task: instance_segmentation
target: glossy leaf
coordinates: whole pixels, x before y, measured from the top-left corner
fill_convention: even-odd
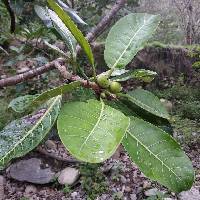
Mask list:
[[[156,29],[159,23],[159,16],[147,14],[139,13],[133,13],[135,14],[130,14],[124,17],[117,22],[112,28],[106,40],[104,56],[106,62],[109,68],[124,68],[134,57],[137,53],[137,52],[143,48],[145,44],[150,38]]]
[[[133,161],[140,169],[146,176],[158,182],[167,187],[171,190],[175,192],[179,192],[190,189],[193,183],[194,179],[194,173],[192,165],[189,159],[182,150],[176,141],[169,135],[160,129],[155,126],[140,119],[132,117],[129,129],[126,136],[124,137],[123,144],[130,156]]]
[[[113,71],[111,75],[112,77],[119,76],[120,76],[127,73],[128,71],[129,73],[129,70],[121,69],[117,69]],[[108,70],[108,72],[109,72],[109,71]]]
[[[119,111],[112,108],[104,104],[104,102],[95,100],[90,100],[86,102],[73,102],[67,103],[63,106],[60,114],[58,120],[57,126],[59,135],[63,143],[70,153],[78,159],[87,162],[93,163],[97,163],[102,162],[110,157],[115,151],[119,145],[123,138],[129,125],[129,119],[124,114]]]
[[[126,81],[130,79],[137,79],[144,82],[149,83],[154,79],[157,74],[158,73],[149,70],[141,69],[137,69],[133,71],[129,71],[125,73],[120,75],[113,78],[111,79],[119,82],[121,82]]]
[[[35,4],[34,9],[36,13],[48,28],[52,27],[53,25],[50,17],[48,13],[48,9],[45,8],[41,6],[36,5]]]
[[[31,107],[40,105],[51,98],[55,97],[62,94],[71,92],[80,86],[80,82],[71,82],[73,83],[63,85],[47,91],[39,95],[28,95],[22,96],[12,100],[9,105],[8,107],[13,109],[15,111],[20,113],[26,111],[27,108],[31,106]]]
[[[168,113],[166,109],[162,103],[160,102],[159,98],[155,96],[155,95],[150,92],[146,90],[140,89],[136,89],[136,90],[129,92],[126,94],[119,94],[119,97],[128,101],[151,113],[157,116],[168,119],[170,118]]]
[[[37,97],[39,95],[24,95],[26,96],[21,96],[14,99],[9,103],[8,108],[10,108],[16,112],[20,113],[24,112],[26,108],[28,108]]]
[[[61,105],[61,96],[57,96],[57,97],[50,99],[44,107],[38,111],[33,114],[14,121],[7,125],[0,133],[0,170],[2,170],[13,158],[20,157],[37,147],[42,140],[48,133],[55,122],[59,113]]]
[[[76,40],[64,23],[62,21],[55,12],[49,9],[48,8],[48,13],[52,21],[54,26],[57,31],[61,36],[64,40],[71,54],[74,59],[76,58]]]
[[[61,0],[57,0],[58,3],[63,9],[64,10],[67,12],[72,19],[74,21],[79,24],[83,25],[87,25],[88,24],[84,22],[77,13],[76,11],[71,8],[63,2]]]
[[[82,33],[77,27],[74,22],[73,22],[69,16],[54,0],[48,0],[48,2],[50,6],[55,12],[67,27],[69,29],[72,34],[76,39],[85,52],[92,66],[94,66],[94,59],[92,51],[90,46],[88,42],[85,37],[84,37]]]
[[[71,92],[77,88],[81,85],[80,82],[76,81],[77,82],[73,82],[69,84],[65,84],[50,90],[48,90],[40,95],[33,101],[32,105],[33,105],[44,102],[44,101],[48,100],[48,99],[62,94]]]

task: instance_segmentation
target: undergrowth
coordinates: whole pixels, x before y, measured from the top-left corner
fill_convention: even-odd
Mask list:
[[[106,177],[100,169],[100,165],[98,164],[82,164],[80,170],[82,176],[81,179],[81,183],[82,187],[85,191],[87,195],[87,200],[91,200],[95,199],[100,195],[108,191],[108,184],[106,180]]]

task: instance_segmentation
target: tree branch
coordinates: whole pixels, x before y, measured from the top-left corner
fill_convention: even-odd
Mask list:
[[[121,8],[124,7],[124,6],[127,1],[128,0],[117,0],[115,4],[107,15],[105,15],[102,19],[98,24],[98,25],[91,30],[87,35],[87,37],[88,41],[92,42],[93,41],[102,34],[105,30],[110,24],[113,19]]]
[[[30,79],[34,77],[42,74],[46,72],[55,68],[56,63],[59,63],[63,65],[64,64],[64,60],[63,58],[59,58],[43,66],[29,71],[22,74],[17,75],[9,78],[7,78],[0,80],[0,88],[2,87],[15,85],[19,83],[23,82],[28,79]]]
[[[55,63],[60,63],[60,64],[64,62],[64,59],[60,58],[59,58],[43,66],[33,70],[31,70],[23,74],[18,75],[8,78],[0,80],[0,88],[3,87],[15,85],[19,83],[23,82],[26,80],[42,74],[55,68]],[[92,30],[87,34],[87,38],[90,43],[95,40],[98,36],[102,34],[102,33],[107,27],[111,22],[114,17],[117,13],[125,4],[127,0],[117,0],[115,4],[107,15],[103,17],[96,27],[92,28]],[[76,50],[78,51],[76,52],[80,52],[81,49],[80,46],[77,46]]]

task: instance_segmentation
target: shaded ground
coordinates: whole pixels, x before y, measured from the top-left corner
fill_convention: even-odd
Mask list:
[[[132,163],[126,153],[127,152],[122,151],[120,155],[116,155],[112,158],[103,163],[100,168],[106,176],[106,186],[107,192],[101,195],[96,199],[101,200],[108,200],[121,199],[125,200],[146,199],[144,192],[152,188],[161,191],[161,199],[167,198],[177,199],[177,197],[174,193],[170,193],[167,189],[154,182],[150,182],[138,169],[137,166]],[[80,183],[81,179],[77,182],[69,190],[61,186],[56,182],[44,186],[38,185],[31,185],[32,190],[28,189],[31,184],[27,183],[22,183],[11,179],[5,176],[6,180],[5,191],[5,200],[23,200],[27,199],[40,200],[48,200],[52,199],[57,200],[83,200],[88,198]],[[192,144],[184,148],[186,152],[192,161],[194,167],[196,172],[196,179],[194,184],[195,188],[200,189],[200,151],[199,144],[195,143],[197,144]],[[56,149],[49,149],[48,152],[53,153],[60,157],[67,158],[67,159],[71,158],[65,150],[61,143],[55,140]],[[54,163],[54,167],[62,168],[68,165],[62,163],[55,165],[55,160],[51,158],[48,158],[50,165]],[[33,152],[26,156],[26,158],[33,157],[40,157],[44,159],[42,155],[36,152]],[[79,164],[72,164],[71,166],[79,168]]]

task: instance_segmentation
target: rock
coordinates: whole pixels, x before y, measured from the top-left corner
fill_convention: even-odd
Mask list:
[[[158,189],[156,188],[152,188],[154,189],[150,189],[144,192],[145,196],[149,196],[148,197],[157,195],[158,191]]]
[[[53,142],[55,141],[50,140],[48,140],[45,142],[45,146],[49,149],[51,149],[55,150],[57,147],[55,143]]]
[[[128,186],[125,187],[125,192],[131,192],[132,189]]]
[[[71,197],[75,199],[78,195],[78,192],[72,192],[71,195]]]
[[[164,200],[174,200],[176,199],[168,198],[164,198]]]
[[[178,196],[180,200],[199,200],[200,198],[200,194],[199,190],[194,187],[192,187],[189,191],[185,191],[180,193]]]
[[[136,194],[131,194],[130,196],[130,200],[137,200],[137,198]]]
[[[121,182],[124,184],[127,182],[126,178],[124,176],[120,175]]]
[[[52,182],[54,178],[55,173],[52,171],[50,167],[46,167],[45,169],[43,165],[42,167],[42,160],[37,158],[33,158],[26,160],[22,160],[18,162],[11,165],[8,171],[10,177],[16,180],[21,181],[25,181],[30,183],[39,184],[46,184]]]
[[[25,191],[26,196],[27,195],[31,195],[36,193],[37,192],[37,188],[33,185],[27,185]]]
[[[78,179],[80,175],[79,170],[78,170],[74,168],[66,167],[68,168],[66,168],[63,170],[61,172],[58,178],[58,182],[62,185],[73,185]]]
[[[0,200],[3,200],[4,198],[4,177],[0,175]]]
[[[147,181],[144,181],[143,185],[143,189],[146,189],[151,187],[151,183]]]

